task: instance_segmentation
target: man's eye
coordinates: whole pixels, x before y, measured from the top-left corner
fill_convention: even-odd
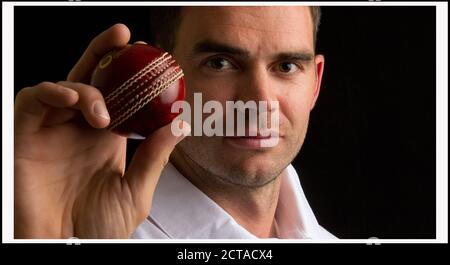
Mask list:
[[[284,74],[288,74],[297,72],[300,68],[297,64],[290,62],[282,62],[277,65],[277,69],[276,70]]]
[[[229,70],[234,68],[231,62],[228,60],[224,58],[220,57],[216,57],[209,60],[205,63],[206,66],[214,70],[219,71]]]

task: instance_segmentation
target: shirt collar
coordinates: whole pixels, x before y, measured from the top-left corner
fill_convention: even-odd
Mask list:
[[[168,163],[162,173],[154,194],[152,208],[149,218],[171,238],[182,239],[202,239],[207,238],[212,239],[216,238],[225,239],[255,239],[256,237],[241,226],[224,210],[183,176],[172,164]],[[278,226],[278,237],[283,238],[314,238],[319,225],[305,197],[296,172],[290,164],[282,174],[280,195],[275,216]]]

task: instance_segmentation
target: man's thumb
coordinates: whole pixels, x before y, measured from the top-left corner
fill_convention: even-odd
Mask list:
[[[124,180],[129,187],[138,211],[147,210],[146,215],[148,212],[153,194],[161,173],[168,161],[170,155],[177,143],[190,133],[191,127],[187,122],[182,121],[181,126],[181,136],[175,136],[171,129],[171,123],[157,130],[143,142],[139,146],[135,153],[128,169],[124,176]],[[174,134],[179,134],[179,131]]]

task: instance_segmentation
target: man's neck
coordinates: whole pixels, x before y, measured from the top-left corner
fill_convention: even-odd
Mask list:
[[[177,147],[173,152],[170,160],[180,173],[188,179],[192,183],[220,206],[229,214],[242,226],[251,233],[259,238],[276,237],[274,221],[278,200],[281,181],[281,177],[278,177],[273,181],[261,187],[248,187],[227,183],[220,180],[220,178],[211,175],[193,162],[181,154]]]

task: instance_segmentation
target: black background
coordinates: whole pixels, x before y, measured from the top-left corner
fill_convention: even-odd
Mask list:
[[[312,113],[308,134],[300,155],[292,162],[298,171],[307,197],[320,223],[339,238],[435,238],[435,182],[436,167],[435,60],[435,7],[335,7],[323,7],[323,16],[319,33],[317,51],[325,55],[326,61],[324,78],[318,103]],[[14,54],[15,93],[22,87],[34,85],[42,81],[56,81],[63,80],[93,37],[113,24],[119,22],[127,24],[132,32],[132,41],[142,40],[152,43],[151,34],[148,29],[148,7],[15,7]],[[139,142],[130,141],[130,154]]]

